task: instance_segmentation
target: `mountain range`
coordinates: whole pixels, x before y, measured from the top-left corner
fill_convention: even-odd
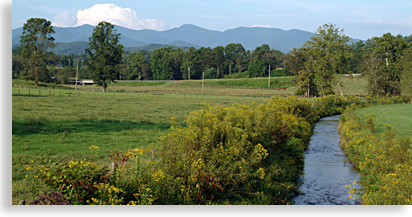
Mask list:
[[[120,43],[126,47],[139,47],[151,44],[162,44],[171,45],[179,47],[190,47],[192,46],[196,48],[207,47],[225,46],[231,43],[241,43],[246,50],[253,50],[258,46],[264,44],[268,44],[270,48],[282,51],[283,53],[287,53],[293,48],[302,46],[315,33],[295,29],[289,30],[284,30],[276,28],[252,27],[240,27],[224,31],[218,31],[205,29],[191,24],[186,24],[179,27],[163,31],[147,30],[149,29],[139,30],[134,30],[115,25],[115,28],[121,35]],[[88,42],[88,39],[92,34],[94,26],[90,25],[85,25],[77,27],[54,27],[55,33],[52,35],[55,39],[55,43],[82,42]],[[19,44],[20,38],[23,28],[12,29],[12,41],[13,45]]]

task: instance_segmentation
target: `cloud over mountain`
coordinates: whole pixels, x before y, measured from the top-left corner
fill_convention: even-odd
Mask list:
[[[129,8],[123,8],[112,3],[108,4],[96,4],[90,8],[85,9],[77,11],[77,24],[74,26],[81,26],[85,24],[93,25],[97,25],[99,22],[104,21],[110,22],[111,24],[116,25],[123,26],[134,30],[145,29],[162,30],[166,28],[166,25],[163,20],[153,19],[146,19],[141,17],[133,10]]]
[[[54,17],[54,21],[52,23],[53,26],[62,27],[71,27],[75,25],[76,23],[76,17],[70,16],[68,12],[63,12],[65,13],[59,13],[55,16]]]

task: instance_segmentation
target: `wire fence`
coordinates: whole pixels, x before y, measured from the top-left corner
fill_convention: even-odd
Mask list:
[[[261,98],[270,99],[273,95],[241,95],[217,94],[219,95],[213,94],[189,93],[170,92],[152,91],[114,91],[108,92],[86,91],[78,91],[76,92],[72,90],[48,90],[17,88],[12,88],[12,96],[24,96],[47,97],[49,96],[66,97],[128,97],[154,99],[162,98],[167,99],[167,98],[172,99],[227,99],[255,98]],[[281,97],[286,97],[289,95],[284,95]]]
[[[73,90],[56,90],[38,89],[16,88],[12,88],[12,96],[27,96],[46,97],[50,96],[65,97],[112,97],[116,98],[121,97],[128,97],[150,99],[157,99],[161,98],[166,99],[229,99],[245,99],[250,98],[269,99],[273,96],[287,97],[292,95],[282,95],[278,94],[268,95],[247,95],[213,94],[191,93],[180,93],[177,91],[165,91],[147,90],[133,91],[117,90],[113,90],[106,92],[96,91],[92,90],[86,91],[77,90],[77,93]],[[356,95],[362,100],[366,100],[366,95]],[[305,97],[299,96],[297,98],[303,98]]]

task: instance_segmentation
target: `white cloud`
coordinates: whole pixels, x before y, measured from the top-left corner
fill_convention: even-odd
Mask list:
[[[59,13],[54,17],[54,21],[52,23],[53,26],[60,27],[70,27],[76,24],[76,17],[72,16],[70,16],[68,12],[63,12],[65,13]]]
[[[262,25],[256,24],[258,25],[254,25],[250,27],[259,27],[270,28],[270,26],[268,25]]]
[[[407,27],[412,28],[412,16],[408,17],[404,18],[405,19],[400,18],[395,21],[394,20],[394,24],[395,24]]]
[[[393,36],[394,35],[400,34],[404,36],[412,34],[412,16],[404,18],[399,18],[395,20],[390,21],[377,19],[372,19],[359,21],[353,20],[348,21],[342,24],[344,28],[346,34],[354,38],[357,38],[365,40],[375,36],[379,37],[386,33],[390,32]]]
[[[85,24],[96,25],[101,21],[105,21],[109,22],[114,25],[117,25],[132,29],[146,29],[163,30],[166,26],[163,20],[153,19],[144,19],[139,17],[135,11],[129,8],[123,8],[116,5],[112,3],[108,4],[96,4],[90,8],[77,11],[77,22],[76,26],[80,26]]]

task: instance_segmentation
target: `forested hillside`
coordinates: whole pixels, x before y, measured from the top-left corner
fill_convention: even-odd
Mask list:
[[[119,26],[114,26],[121,35],[120,43],[127,47],[138,47],[151,44],[164,44],[182,47],[195,47],[195,48],[225,46],[231,43],[239,43],[243,45],[246,50],[252,50],[263,44],[267,44],[272,48],[280,51],[286,53],[296,47],[300,47],[307,40],[313,35],[313,33],[296,29],[288,30],[283,30],[275,28],[249,27],[240,27],[224,31],[224,32],[205,29],[194,25],[187,24],[179,27],[163,31],[145,30],[134,30]],[[58,27],[54,27],[56,32],[54,34],[55,42],[61,42],[65,43],[70,42],[83,41],[87,42],[93,30],[93,26],[89,25],[85,25],[77,27],[70,27],[64,28]],[[12,44],[18,44],[22,33],[22,28],[12,29]]]

